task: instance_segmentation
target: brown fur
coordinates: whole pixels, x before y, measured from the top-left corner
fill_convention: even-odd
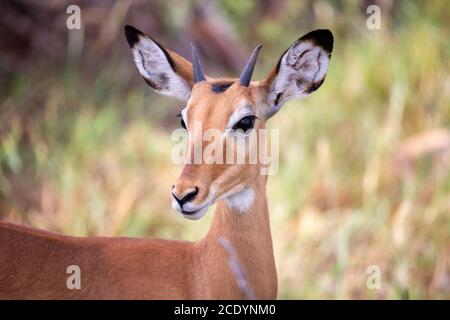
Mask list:
[[[254,183],[263,193],[255,201],[250,213],[244,215],[233,212],[223,202],[219,202],[210,230],[203,240],[196,243],[155,239],[90,237],[82,238],[59,235],[24,226],[7,223],[0,223],[0,299],[238,299],[245,298],[237,286],[235,277],[228,268],[228,255],[217,241],[219,236],[224,236],[231,241],[247,271],[248,279],[258,298],[263,299],[275,299],[277,291],[277,282],[267,208],[264,189],[266,182],[262,179]],[[81,290],[68,290],[65,282],[69,276],[65,271],[69,265],[78,265],[81,270]]]

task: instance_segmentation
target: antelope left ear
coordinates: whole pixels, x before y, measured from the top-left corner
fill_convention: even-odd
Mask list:
[[[316,30],[307,34],[300,38],[291,45],[282,56],[276,66],[265,80],[267,93],[267,110],[265,110],[266,118],[269,118],[280,110],[281,106],[288,100],[293,98],[306,96],[318,89],[324,81],[327,71],[333,47],[333,36],[330,30]]]

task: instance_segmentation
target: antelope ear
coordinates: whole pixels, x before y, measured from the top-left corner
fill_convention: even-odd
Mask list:
[[[281,57],[277,65],[265,80],[267,93],[267,110],[265,110],[266,118],[269,118],[280,110],[281,106],[288,100],[293,98],[306,96],[318,89],[324,81],[327,71],[333,47],[333,36],[330,30],[315,30],[301,37],[290,46]]]
[[[165,95],[173,96],[182,100],[187,101],[190,97],[193,84],[193,77],[192,64],[181,56],[174,52],[165,48],[147,35],[131,26],[127,25],[124,30],[128,42],[130,46],[133,57],[138,70],[148,85],[158,92]]]

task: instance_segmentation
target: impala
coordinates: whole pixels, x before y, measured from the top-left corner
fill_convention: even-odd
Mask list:
[[[261,174],[261,164],[209,164],[187,161],[172,188],[173,207],[188,219],[200,219],[212,204],[217,204],[210,230],[204,238],[195,243],[156,239],[93,237],[84,238],[65,236],[9,223],[0,223],[0,298],[75,299],[238,299],[249,297],[230,265],[230,250],[245,272],[245,280],[255,299],[274,299],[277,295],[277,278],[272,243],[266,194],[267,175]],[[181,114],[181,125],[189,131],[187,147],[191,155],[193,143],[202,136],[193,132],[191,126],[196,121],[201,121],[203,130],[214,128],[224,133],[218,144],[219,149],[227,146],[226,132],[239,132],[238,143],[245,143],[249,132],[265,128],[266,121],[278,111],[285,102],[292,98],[306,96],[320,87],[325,78],[333,45],[333,36],[329,30],[312,31],[295,41],[285,52],[267,77],[259,81],[250,81],[261,45],[256,47],[238,79],[224,78],[214,79],[204,74],[197,51],[192,45],[192,64],[182,57],[133,27],[125,26],[125,33],[138,70],[148,84],[157,92],[178,98],[187,103]],[[66,269],[72,265],[78,266],[81,272],[80,289],[69,290],[66,284],[68,276]],[[206,143],[200,143],[203,149]]]

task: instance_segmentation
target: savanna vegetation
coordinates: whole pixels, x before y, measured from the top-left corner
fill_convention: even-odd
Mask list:
[[[450,298],[450,11],[447,1],[378,1],[381,11],[381,29],[371,30],[366,26],[366,8],[372,1],[174,1],[71,1],[54,5],[17,0],[2,4],[1,26],[4,32],[0,57],[0,218],[66,234],[79,236],[104,235],[172,238],[190,240],[200,239],[208,228],[214,208],[201,221],[187,221],[171,209],[170,188],[181,168],[171,163],[171,131],[180,124],[175,116],[183,106],[175,100],[157,95],[139,78],[121,29],[124,24],[132,24],[189,59],[189,41],[197,42],[206,68],[212,76],[237,75],[252,48],[259,43],[264,44],[254,78],[263,78],[291,43],[310,30],[329,27],[334,33],[335,45],[326,81],[320,89],[308,98],[289,102],[270,122],[270,128],[280,128],[280,160],[278,172],[269,178],[268,194],[279,281],[279,298],[295,299],[302,298]],[[66,30],[67,4],[80,5],[84,27],[80,30]],[[370,291],[366,284],[369,266],[378,266],[381,272],[381,289]]]

